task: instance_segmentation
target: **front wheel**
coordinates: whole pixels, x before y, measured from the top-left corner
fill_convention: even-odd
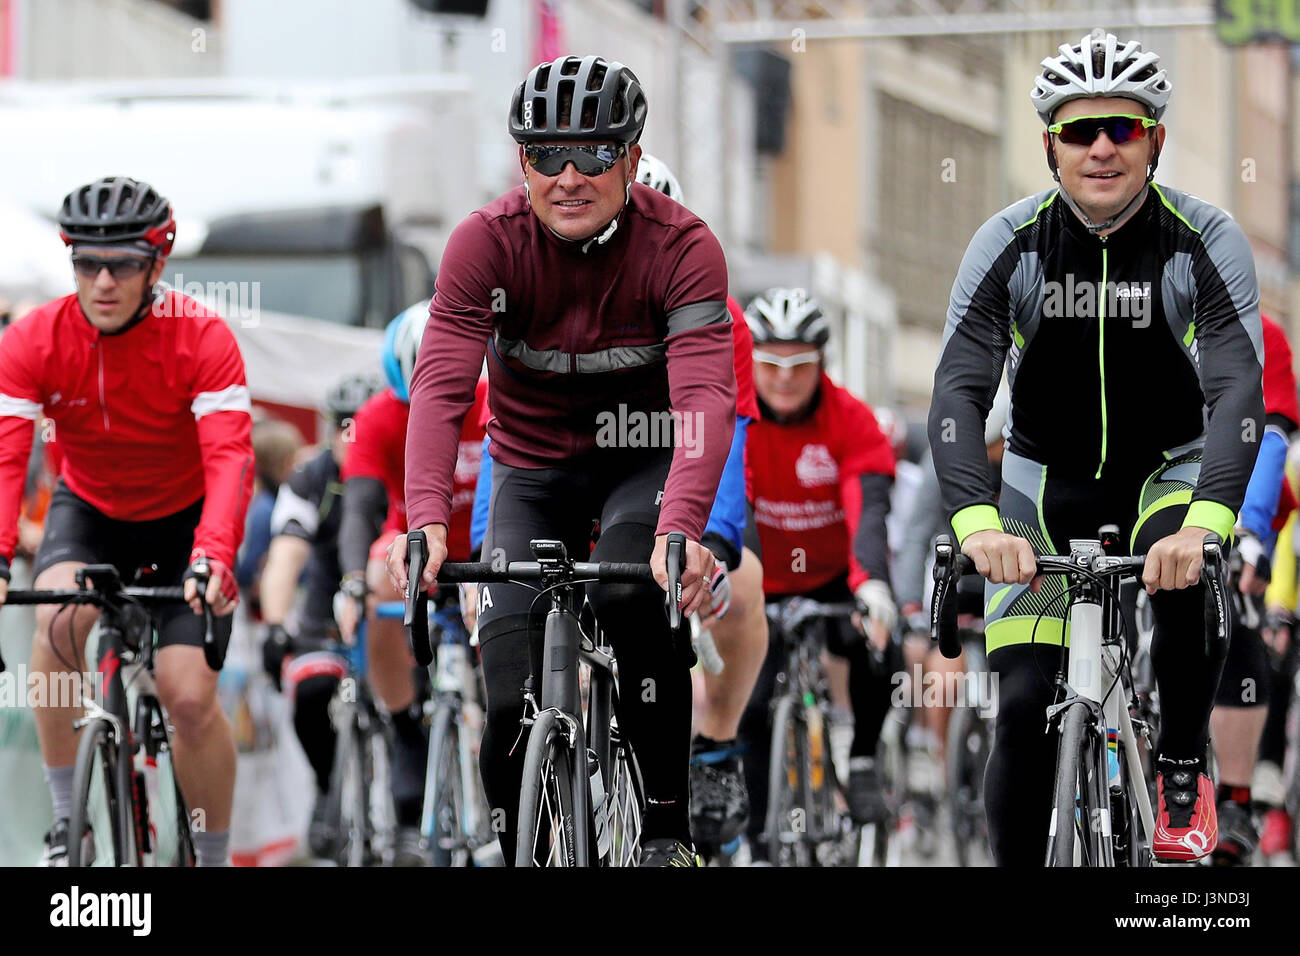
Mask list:
[[[81,733],[73,778],[73,801],[69,823],[68,863],[70,867],[97,865],[124,866],[129,864],[131,835],[127,832],[127,815],[130,811],[129,756],[119,742],[112,723],[104,718],[96,718],[87,723]],[[89,829],[91,840],[83,839]]]
[[[769,761],[769,792],[765,834],[768,847],[768,858],[774,866],[807,866],[812,861],[807,837],[809,804],[808,730],[793,693],[787,693],[776,701],[772,721],[771,747]]]
[[[531,728],[524,762],[518,820],[516,867],[550,866],[571,867],[579,865],[574,838],[577,826],[586,826],[586,821],[575,821],[573,793],[572,754],[554,714],[547,712],[538,716]]]
[[[1048,852],[1048,866],[1071,867],[1077,865],[1093,867],[1111,865],[1109,841],[1109,795],[1102,769],[1106,766],[1105,746],[1093,729],[1087,709],[1080,704],[1068,708],[1061,719],[1056,779]]]
[[[337,836],[335,859],[339,866],[365,866],[373,862],[370,858],[371,833],[369,804],[368,753],[365,737],[358,725],[354,706],[348,706],[346,717],[338,728],[335,756],[327,808],[327,817],[332,830]]]
[[[989,856],[987,825],[983,801],[984,774],[990,751],[990,737],[988,725],[973,707],[962,707],[955,710],[949,725],[947,739],[947,791],[950,828],[958,864],[964,868],[978,861],[986,861]]]
[[[452,705],[440,705],[433,717],[430,733],[430,746],[424,798],[425,803],[421,829],[430,855],[431,865],[437,867],[463,867],[472,864],[470,848],[464,826],[465,808],[465,795],[463,791],[459,747],[459,729]]]

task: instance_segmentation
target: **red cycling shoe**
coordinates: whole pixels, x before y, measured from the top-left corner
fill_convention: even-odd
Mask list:
[[[1162,759],[1157,761],[1157,797],[1156,828],[1152,845],[1153,854],[1157,859],[1175,862],[1194,862],[1208,856],[1218,843],[1218,828],[1215,789],[1209,777],[1200,771],[1201,761],[1171,761]]]

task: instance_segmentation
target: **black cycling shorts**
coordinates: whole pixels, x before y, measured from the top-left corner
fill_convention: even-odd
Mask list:
[[[744,547],[753,552],[761,563],[762,557],[760,538],[756,525],[754,508],[751,502],[746,501],[746,516],[742,539]]]
[[[51,497],[44,525],[44,534],[34,560],[34,578],[57,563],[113,564],[125,585],[134,583],[144,587],[180,586],[189,564],[195,530],[201,517],[203,499],[172,515],[144,521],[113,520],[70,491],[61,479]],[[205,619],[180,602],[158,605],[154,612],[159,632],[158,647],[174,644],[203,646]],[[230,637],[233,615],[215,618],[216,637],[223,650]],[[157,568],[135,580],[137,570],[152,566]]]

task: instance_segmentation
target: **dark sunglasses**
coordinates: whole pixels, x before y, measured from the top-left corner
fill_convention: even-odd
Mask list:
[[[1104,131],[1109,139],[1117,145],[1145,138],[1147,129],[1158,125],[1155,119],[1133,115],[1123,114],[1119,115],[1103,115],[1078,117],[1064,122],[1049,125],[1048,132],[1057,135],[1062,142],[1073,145],[1091,146],[1099,133]]]
[[[626,147],[621,144],[603,144],[574,146],[562,145],[543,145],[529,144],[524,147],[525,160],[540,174],[546,176],[558,176],[569,162],[573,163],[578,173],[585,176],[597,176],[608,172],[625,153]]]
[[[81,278],[90,279],[97,278],[101,270],[107,269],[114,280],[119,281],[132,278],[144,272],[152,263],[152,258],[132,256],[108,259],[85,255],[73,255],[72,261],[75,274]]]

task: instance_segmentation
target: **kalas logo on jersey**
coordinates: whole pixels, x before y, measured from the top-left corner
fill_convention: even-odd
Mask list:
[[[796,475],[801,485],[807,487],[833,483],[838,480],[838,466],[826,446],[819,444],[810,444],[804,446],[795,464]]]

